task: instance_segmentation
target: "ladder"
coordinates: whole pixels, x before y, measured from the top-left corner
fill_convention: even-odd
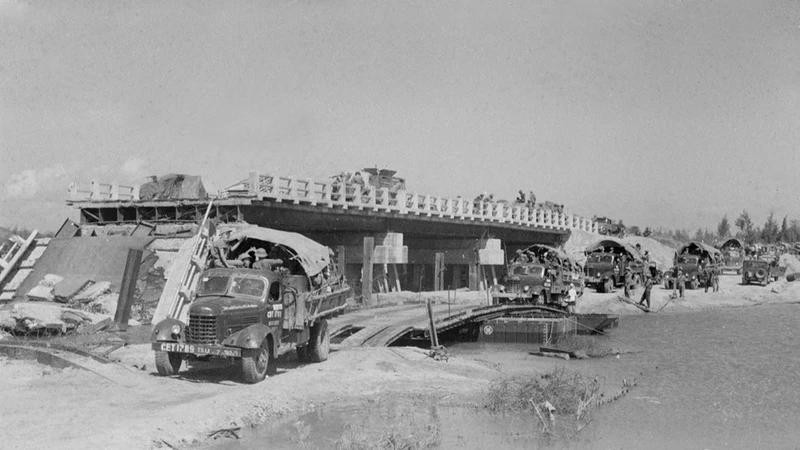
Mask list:
[[[174,318],[188,324],[188,306],[192,299],[200,276],[206,265],[211,237],[208,219],[212,206],[210,201],[197,234],[182,246],[169,271],[168,277],[152,319],[152,324],[155,325],[167,318]]]
[[[2,286],[2,290],[0,290],[0,303],[9,302],[15,297],[16,291],[22,283],[32,271],[35,263],[43,253],[50,239],[46,238],[35,239],[39,232],[35,230],[30,233],[29,238],[25,239],[19,236],[14,236],[9,240],[12,244],[10,248],[0,257],[0,286]]]

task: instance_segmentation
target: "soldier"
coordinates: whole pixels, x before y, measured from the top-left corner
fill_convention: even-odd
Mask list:
[[[653,284],[652,276],[645,276],[644,291],[641,298],[639,304],[645,307],[645,302],[647,310],[651,309],[650,308],[650,297]]]
[[[712,277],[713,288],[713,292],[719,292],[719,269],[714,269]]]
[[[624,269],[624,295],[626,298],[630,298],[630,287],[632,283],[632,276],[630,268],[627,264]]]
[[[710,267],[706,267],[704,274],[705,293],[707,293],[709,288],[712,288],[713,279],[713,275],[714,269]]]
[[[676,282],[678,289],[680,298],[684,298],[685,285],[686,279],[684,272],[681,270],[679,270]]]

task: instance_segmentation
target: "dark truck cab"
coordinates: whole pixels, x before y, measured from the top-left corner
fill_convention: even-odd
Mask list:
[[[300,361],[322,362],[328,358],[330,339],[326,319],[345,309],[352,290],[329,261],[299,259],[287,245],[271,243],[268,247],[284,258],[264,259],[256,264],[257,268],[227,267],[205,269],[200,276],[194,298],[189,307],[187,321],[168,317],[154,326],[152,338],[156,367],[160,375],[176,375],[184,360],[207,358],[224,358],[238,361],[244,382],[257,383],[276,370],[276,357],[296,349]],[[248,249],[259,244],[249,237],[237,236],[237,241],[247,242],[240,248]],[[321,269],[314,277],[308,277],[306,270]],[[271,233],[273,239],[285,232]],[[317,256],[328,253],[320,251],[318,247]]]
[[[509,265],[503,284],[497,286],[492,292],[493,304],[542,304],[564,310],[568,312],[574,312],[575,303],[570,300],[569,293],[570,286],[575,288],[576,298],[583,294],[583,281],[582,272],[575,262],[564,252],[549,246],[536,244],[518,252]]]

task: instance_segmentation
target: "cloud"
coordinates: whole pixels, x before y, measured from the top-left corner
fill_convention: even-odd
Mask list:
[[[0,17],[11,17],[16,18],[20,17],[25,14],[25,13],[29,7],[28,3],[18,0],[0,0]]]
[[[42,190],[48,191],[54,188],[63,189],[64,179],[67,175],[67,173],[63,166],[59,165],[38,169],[27,169],[13,175],[9,179],[0,191],[0,199],[6,200],[15,199],[28,199],[33,197]]]

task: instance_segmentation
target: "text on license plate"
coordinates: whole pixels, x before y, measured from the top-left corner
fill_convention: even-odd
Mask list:
[[[241,350],[237,348],[213,347],[203,345],[168,342],[159,343],[161,351],[186,353],[235,357],[241,357]]]

